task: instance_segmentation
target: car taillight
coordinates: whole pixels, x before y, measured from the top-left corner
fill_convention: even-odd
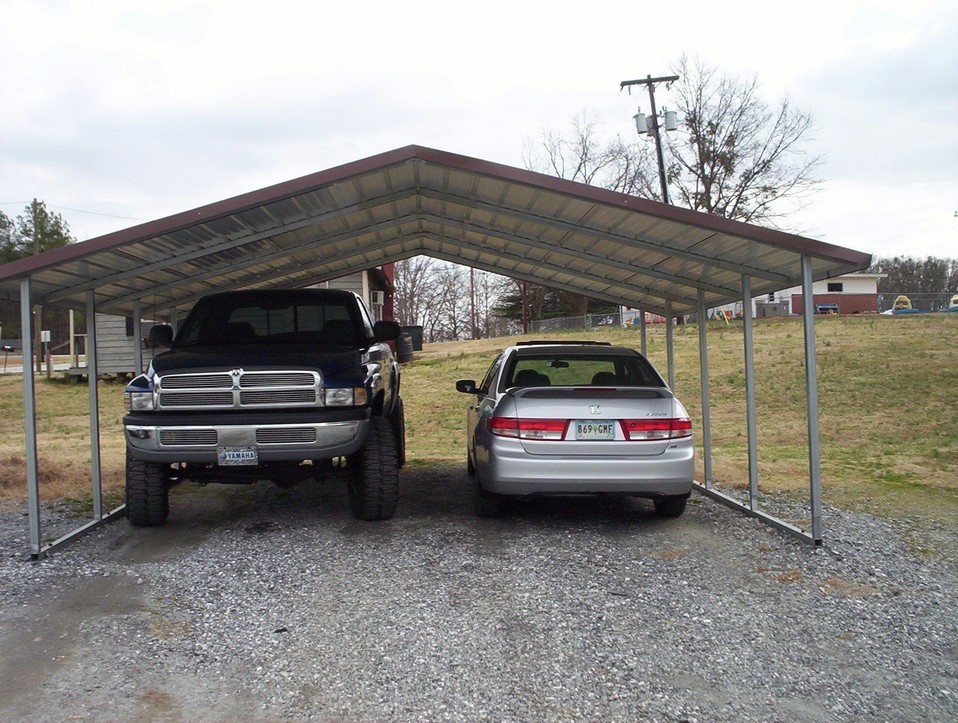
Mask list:
[[[493,434],[500,436],[536,440],[564,440],[569,420],[549,419],[516,418],[510,417],[491,417],[488,422],[488,428]]]
[[[670,418],[666,419],[644,419],[620,420],[626,439],[632,441],[651,441],[683,438],[692,436],[692,426],[690,418]]]

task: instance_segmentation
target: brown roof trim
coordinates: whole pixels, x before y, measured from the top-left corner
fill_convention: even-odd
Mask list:
[[[28,257],[0,266],[0,279],[27,275],[36,270],[118,247],[130,242],[173,232],[263,204],[279,200],[356,175],[372,171],[414,158],[413,145],[345,164],[182,212],[46,252],[37,256]]]
[[[696,226],[706,229],[785,247],[790,250],[869,266],[871,258],[870,254],[778,230],[746,223],[605,189],[535,172],[433,149],[411,146],[420,160],[515,182],[604,204],[617,206],[652,216]]]
[[[869,265],[871,258],[869,254],[784,232],[731,220],[501,164],[420,146],[411,145],[355,161],[128,228],[0,266],[0,280],[26,276],[38,270],[124,245],[131,242],[176,231],[264,204],[290,197],[355,176],[414,160],[479,174],[607,205],[616,206],[648,215],[695,226],[718,233],[725,233],[779,246],[796,252],[847,262],[863,268]]]

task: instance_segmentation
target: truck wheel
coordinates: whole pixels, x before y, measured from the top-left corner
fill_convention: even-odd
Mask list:
[[[164,524],[169,512],[168,485],[169,465],[146,462],[136,459],[127,451],[126,468],[126,511],[129,522],[135,526],[152,526]]]
[[[401,397],[397,397],[395,407],[390,419],[396,441],[398,467],[401,468],[405,465],[406,459],[405,420],[403,399]]]
[[[393,516],[397,505],[399,484],[397,446],[393,427],[388,418],[375,416],[370,419],[370,427],[365,446],[349,458],[348,493],[351,508],[355,517],[362,520],[385,520]]]

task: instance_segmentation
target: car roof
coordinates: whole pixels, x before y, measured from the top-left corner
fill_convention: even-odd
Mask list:
[[[539,356],[544,353],[560,355],[591,355],[614,356],[641,356],[638,351],[625,346],[614,346],[605,342],[524,342],[510,348],[517,356]]]

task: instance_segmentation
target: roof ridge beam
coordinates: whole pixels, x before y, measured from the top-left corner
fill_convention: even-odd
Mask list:
[[[399,219],[395,219],[364,227],[359,230],[352,230],[331,236],[327,236],[292,248],[287,248],[279,250],[230,265],[228,271],[232,272],[237,271],[269,261],[313,249],[320,248],[325,245],[338,243],[366,233],[372,233],[415,220],[415,216],[406,216]],[[192,274],[185,280],[174,281],[132,292],[113,299],[113,303],[121,304],[174,288],[188,281],[201,281],[225,272],[223,268],[215,268],[196,274]]]
[[[519,263],[547,269],[556,273],[572,274],[578,277],[599,283],[609,287],[628,287],[633,285],[626,282],[616,280],[577,270],[571,270],[567,267],[552,263],[496,249],[489,249],[461,239],[454,241],[443,235],[424,231],[423,236],[444,243],[452,242],[458,243],[464,248],[510,260]],[[691,305],[697,303],[697,299],[645,287],[637,287],[656,297],[671,300],[678,303]],[[580,294],[590,295],[592,291],[580,290]]]
[[[740,290],[699,281],[678,275],[672,274],[582,251],[554,245],[498,229],[496,227],[471,221],[450,220],[438,215],[423,213],[422,218],[444,225],[465,227],[469,230],[526,245],[548,252],[566,255],[600,265],[620,269],[641,276],[647,276],[707,291],[724,296],[738,297]]]
[[[503,276],[521,280],[581,295],[584,291],[580,288],[553,281],[545,282],[533,275],[517,272],[504,273],[493,265],[476,260],[470,262],[466,265]],[[426,255],[452,263],[462,263],[462,259],[457,259],[454,254],[449,254],[440,250],[433,249],[426,247],[423,251]],[[614,304],[621,305],[623,300],[618,296],[601,293],[591,293],[587,294],[592,298],[603,300]],[[665,314],[665,306],[659,304],[642,302],[641,307],[647,310],[659,312],[663,315]]]
[[[226,240],[212,246],[197,249],[145,265],[118,272],[66,288],[49,295],[45,299],[45,303],[54,303],[69,296],[106,285],[152,272],[164,269],[208,255],[236,248],[268,238],[304,228],[315,223],[332,220],[356,212],[396,202],[418,194],[417,189],[405,189],[390,194],[362,201],[352,205],[306,217],[291,223],[269,229],[236,239]],[[207,223],[219,219],[209,219]]]
[[[424,187],[420,192],[423,196],[439,201],[453,202],[468,207],[478,208],[493,213],[501,213],[512,216],[529,217],[536,221],[570,233],[585,233],[600,239],[624,244],[670,256],[674,256],[717,267],[740,274],[745,274],[793,286],[794,279],[786,275],[737,263],[715,258],[678,248],[664,247],[643,239],[615,234],[588,226],[578,226],[574,223],[532,213],[527,210],[505,205],[498,205]],[[717,232],[711,230],[710,235],[714,236]],[[667,222],[668,218],[659,220]],[[758,240],[753,243],[763,243]]]

